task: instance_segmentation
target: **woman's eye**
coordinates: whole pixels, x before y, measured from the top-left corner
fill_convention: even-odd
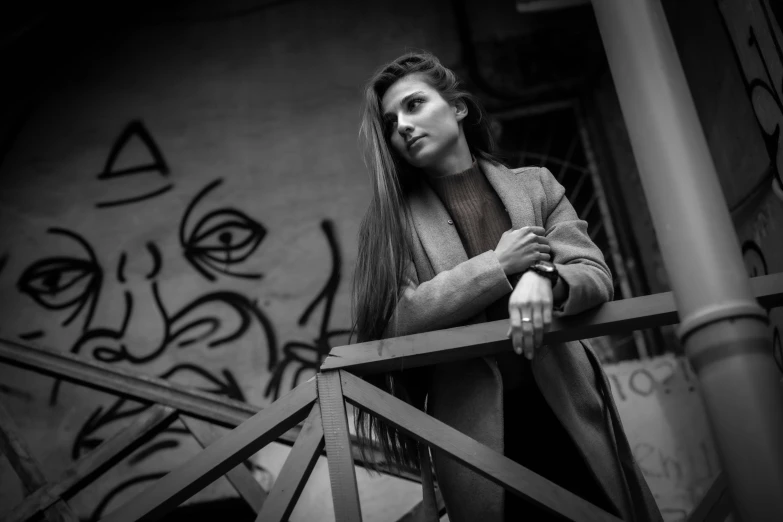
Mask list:
[[[418,98],[417,98],[410,100],[408,103],[408,111],[413,110],[419,106],[425,100]]]

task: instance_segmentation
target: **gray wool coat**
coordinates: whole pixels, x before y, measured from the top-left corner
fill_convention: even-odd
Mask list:
[[[643,522],[663,520],[629,446],[606,377],[594,353],[585,342],[579,341],[540,347],[531,363],[533,376],[546,401],[575,443],[593,475],[624,520]],[[456,229],[439,198],[425,182],[408,196],[411,221],[412,258],[406,270],[405,288],[383,337],[393,337],[486,321],[483,309],[513,289],[492,250],[468,259]],[[587,223],[580,219],[565,196],[565,189],[546,168],[528,167],[513,170],[481,159],[478,164],[506,207],[514,228],[539,225],[546,229],[556,267],[569,288],[567,300],[554,312],[555,316],[575,314],[613,299],[612,277],[602,254],[587,235]],[[426,408],[433,416],[501,453],[509,441],[503,441],[503,381],[495,357],[435,366]],[[436,451],[432,454],[436,475],[451,521],[503,520],[503,489]],[[423,471],[424,505],[429,520],[436,520],[433,483],[430,473]],[[429,468],[428,455],[424,452],[424,467]]]

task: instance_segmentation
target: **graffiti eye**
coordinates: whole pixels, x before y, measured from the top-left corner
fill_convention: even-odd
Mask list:
[[[241,212],[233,209],[222,209],[209,214],[199,221],[184,245],[186,256],[190,262],[210,279],[215,278],[204,271],[207,267],[219,272],[239,277],[254,278],[261,278],[260,274],[237,273],[229,270],[230,266],[241,263],[249,258],[267,234],[265,227]]]
[[[84,306],[95,293],[100,284],[101,276],[100,268],[93,262],[75,258],[67,258],[59,257],[40,260],[26,269],[18,281],[17,286],[20,292],[28,295],[39,304],[45,308],[53,310],[59,310],[75,306],[79,306],[74,315]]]

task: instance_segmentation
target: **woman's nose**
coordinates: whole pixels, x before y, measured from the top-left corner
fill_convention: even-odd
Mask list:
[[[397,125],[397,131],[404,139],[412,134],[413,130],[413,127],[411,123],[404,119],[399,119]]]

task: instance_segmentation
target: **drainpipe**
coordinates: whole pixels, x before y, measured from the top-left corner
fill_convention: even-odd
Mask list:
[[[780,379],[772,355],[767,315],[752,296],[737,237],[660,0],[593,0],[594,10],[623,113],[681,321],[678,334],[690,362],[698,376],[709,422],[738,517],[744,522],[783,521],[783,396]]]

